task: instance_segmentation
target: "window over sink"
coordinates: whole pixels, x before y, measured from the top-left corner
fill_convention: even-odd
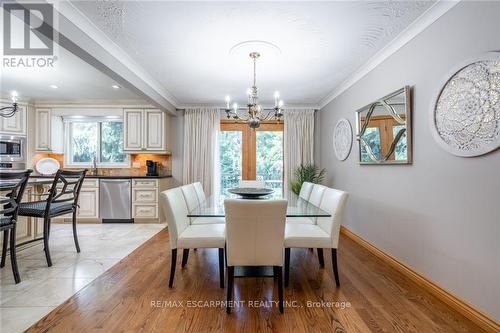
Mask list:
[[[93,164],[94,158],[98,166],[103,167],[124,167],[130,165],[129,156],[123,152],[123,122],[121,118],[112,119],[96,117],[73,118],[65,119],[67,137],[66,154],[66,159],[65,164],[68,166],[88,166]]]

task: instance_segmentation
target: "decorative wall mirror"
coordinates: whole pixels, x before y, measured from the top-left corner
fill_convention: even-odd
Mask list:
[[[412,160],[411,152],[412,148],[411,143],[411,110],[410,89],[408,85],[356,111],[357,139],[359,143],[359,164],[411,164]]]

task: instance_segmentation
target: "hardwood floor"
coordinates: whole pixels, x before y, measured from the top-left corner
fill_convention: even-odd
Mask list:
[[[170,253],[167,230],[163,230],[90,284],[30,328],[27,332],[84,332],[151,331],[174,332],[216,332],[220,331],[271,332],[482,332],[480,328],[444,304],[345,236],[341,236],[338,255],[341,287],[337,289],[331,275],[331,258],[325,253],[326,269],[320,269],[316,253],[305,249],[291,249],[290,286],[285,289],[285,301],[289,302],[282,316],[275,304],[271,307],[250,307],[248,302],[277,300],[277,289],[272,278],[235,278],[235,300],[246,301],[245,306],[233,308],[232,314],[226,315],[224,304],[214,307],[193,307],[193,305],[205,305],[205,301],[225,301],[225,292],[219,285],[217,249],[191,251],[186,268],[181,268],[181,250],[178,256],[178,264],[173,289],[168,288]],[[308,306],[308,302],[322,302],[338,302],[324,305]]]

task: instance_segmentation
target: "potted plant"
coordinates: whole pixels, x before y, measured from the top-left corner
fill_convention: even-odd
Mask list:
[[[309,182],[317,184],[322,182],[324,178],[326,171],[325,169],[319,169],[319,167],[313,164],[301,165],[294,171],[295,180],[291,181],[291,189],[294,193],[298,195],[302,186],[303,182]]]

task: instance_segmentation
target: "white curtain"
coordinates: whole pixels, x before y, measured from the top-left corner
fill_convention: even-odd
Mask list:
[[[313,157],[314,155],[314,109],[286,109],[284,112],[284,191],[285,195],[289,196],[290,183],[293,179],[296,168],[302,164],[310,164],[314,163]]]
[[[219,193],[219,179],[220,175],[219,160],[219,144],[218,137],[220,129],[220,111],[216,108],[191,108],[185,110],[184,119],[184,138],[183,161],[183,184],[189,184],[195,182],[200,182],[203,186],[204,190],[207,195],[215,195]]]

